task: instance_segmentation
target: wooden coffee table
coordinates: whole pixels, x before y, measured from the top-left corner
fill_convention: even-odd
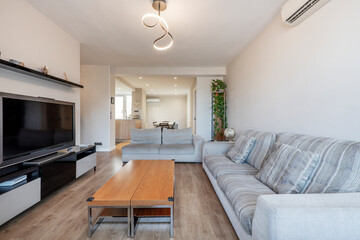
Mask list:
[[[134,236],[135,232],[135,218],[139,218],[145,216],[148,218],[153,216],[158,217],[160,211],[154,212],[148,209],[163,209],[168,208],[170,211],[169,215],[171,227],[170,228],[170,235],[173,236],[173,219],[174,197],[174,160],[131,160],[103,186],[91,197],[87,199],[88,208],[89,230],[88,234],[90,238],[96,228],[97,221],[93,219],[92,208],[119,209],[125,209],[127,213],[128,236]],[[160,217],[166,217],[163,210]],[[108,215],[110,211],[106,211]],[[143,209],[143,211],[138,210]]]
[[[140,183],[131,200],[131,236],[133,237],[135,233],[134,227],[135,223],[134,214],[134,209],[139,209],[143,208],[147,209],[152,208],[158,208],[162,209],[166,208],[170,209],[170,234],[173,238],[173,227],[174,193],[174,187],[175,183],[174,172],[174,166],[175,164],[173,160],[152,160],[151,165],[147,172],[144,176]],[[154,215],[158,215],[158,211],[154,211]],[[150,217],[150,213],[147,217]]]

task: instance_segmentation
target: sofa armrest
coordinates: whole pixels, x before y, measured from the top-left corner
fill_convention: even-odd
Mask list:
[[[195,148],[195,150],[199,150],[201,151],[204,141],[203,138],[197,135],[193,135],[193,144]]]
[[[213,154],[226,154],[233,145],[235,143],[231,142],[227,142],[223,141],[225,142],[208,142],[204,143],[203,148],[203,156]]]
[[[289,194],[267,195],[259,196],[257,202],[253,223],[252,234],[254,240],[301,240],[305,239],[310,240],[319,240],[360,239],[360,193],[334,193],[332,194]]]

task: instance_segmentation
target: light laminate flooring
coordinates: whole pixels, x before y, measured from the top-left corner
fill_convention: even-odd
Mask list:
[[[0,240],[6,240],[43,240],[89,239],[87,235],[87,210],[86,199],[105,183],[122,167],[121,154],[121,147],[117,149],[109,153],[98,153],[98,166],[96,172],[91,171],[46,198],[39,203],[0,227]],[[176,187],[175,192],[174,235],[174,239],[186,240],[191,239],[202,239],[206,240],[217,239],[238,239],[205,173],[200,164],[188,164],[176,163],[175,168]],[[91,240],[118,240],[127,239],[126,224],[117,223],[115,218],[101,224],[91,238]],[[169,232],[170,227],[168,223],[139,223],[134,239],[150,240],[155,239],[170,239]]]

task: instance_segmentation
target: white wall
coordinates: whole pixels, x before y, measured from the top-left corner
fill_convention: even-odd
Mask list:
[[[110,123],[110,144],[110,149],[115,149],[116,134],[115,121],[115,104],[110,104],[110,112],[111,116]],[[116,98],[115,97],[115,79],[116,79],[115,75],[112,75],[111,73],[110,79],[110,97]],[[111,70],[109,71],[111,72]],[[110,99],[109,101],[111,101]]]
[[[147,121],[147,108],[146,95],[146,91],[143,89],[142,88],[141,95],[142,93],[141,101],[142,103],[141,104],[142,120],[142,128],[148,128]],[[152,126],[151,124],[150,126]]]
[[[297,27],[293,28],[286,27],[281,23],[280,16],[276,17],[258,38],[228,66],[228,73],[226,81],[228,85],[228,106],[229,126],[239,129],[246,128],[273,131],[285,131],[346,139],[360,140],[360,44],[360,28],[358,24],[360,20],[360,0],[350,0],[346,1],[334,0]]]
[[[153,122],[158,121],[173,121],[178,122],[180,128],[187,128],[187,96],[181,96],[177,97],[173,96],[160,96],[156,97],[160,99],[160,103],[147,103],[147,128],[153,128]],[[150,97],[155,98],[155,96]]]
[[[196,89],[197,87],[196,104],[196,134],[202,137],[206,142],[212,139],[211,132],[211,123],[212,119],[211,112],[211,101],[212,103],[211,94],[211,85],[212,79],[214,79],[217,77],[198,77],[197,82]]]
[[[191,95],[190,90],[189,90],[186,96],[187,105],[186,110],[187,119],[186,120],[186,126],[187,128],[192,127],[191,124],[191,119],[192,113],[191,115],[192,106],[191,108],[192,104]]]
[[[76,83],[80,83],[80,43],[75,40],[68,34],[33,7],[24,0],[0,0],[0,44],[1,58],[5,60],[14,59],[24,62],[26,67],[32,68],[38,70],[44,65],[49,66],[49,74],[62,78],[64,78],[63,72],[66,72],[69,80]],[[80,144],[80,90],[75,88],[71,88],[15,73],[6,70],[0,69],[0,91],[4,92],[38,97],[37,96],[52,98],[63,101],[74,102],[76,109],[76,143]]]
[[[102,146],[97,147],[97,151],[110,151],[114,149],[115,143],[115,138],[112,142],[112,136],[111,131],[112,129],[110,117],[111,106],[110,101],[111,93],[110,68],[109,66],[89,65],[81,65],[81,81],[84,86],[84,88],[81,93],[81,101],[82,107],[81,112],[82,118],[81,123],[82,135],[81,139],[84,144],[94,144],[94,142],[102,142]],[[113,112],[113,119],[115,117]]]

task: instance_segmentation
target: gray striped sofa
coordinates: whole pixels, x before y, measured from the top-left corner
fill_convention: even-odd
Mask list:
[[[262,132],[251,130],[240,131],[239,135],[255,136],[256,142],[254,147],[244,164],[236,164],[226,157],[226,153],[232,146],[233,142],[213,142],[205,143],[203,147],[203,167],[240,240],[303,240],[360,239],[360,142],[338,140],[327,138],[307,136],[298,134]],[[320,155],[319,163],[301,194],[277,194],[267,186],[254,177],[274,149],[276,143],[285,144],[296,147],[302,150],[316,153]]]

